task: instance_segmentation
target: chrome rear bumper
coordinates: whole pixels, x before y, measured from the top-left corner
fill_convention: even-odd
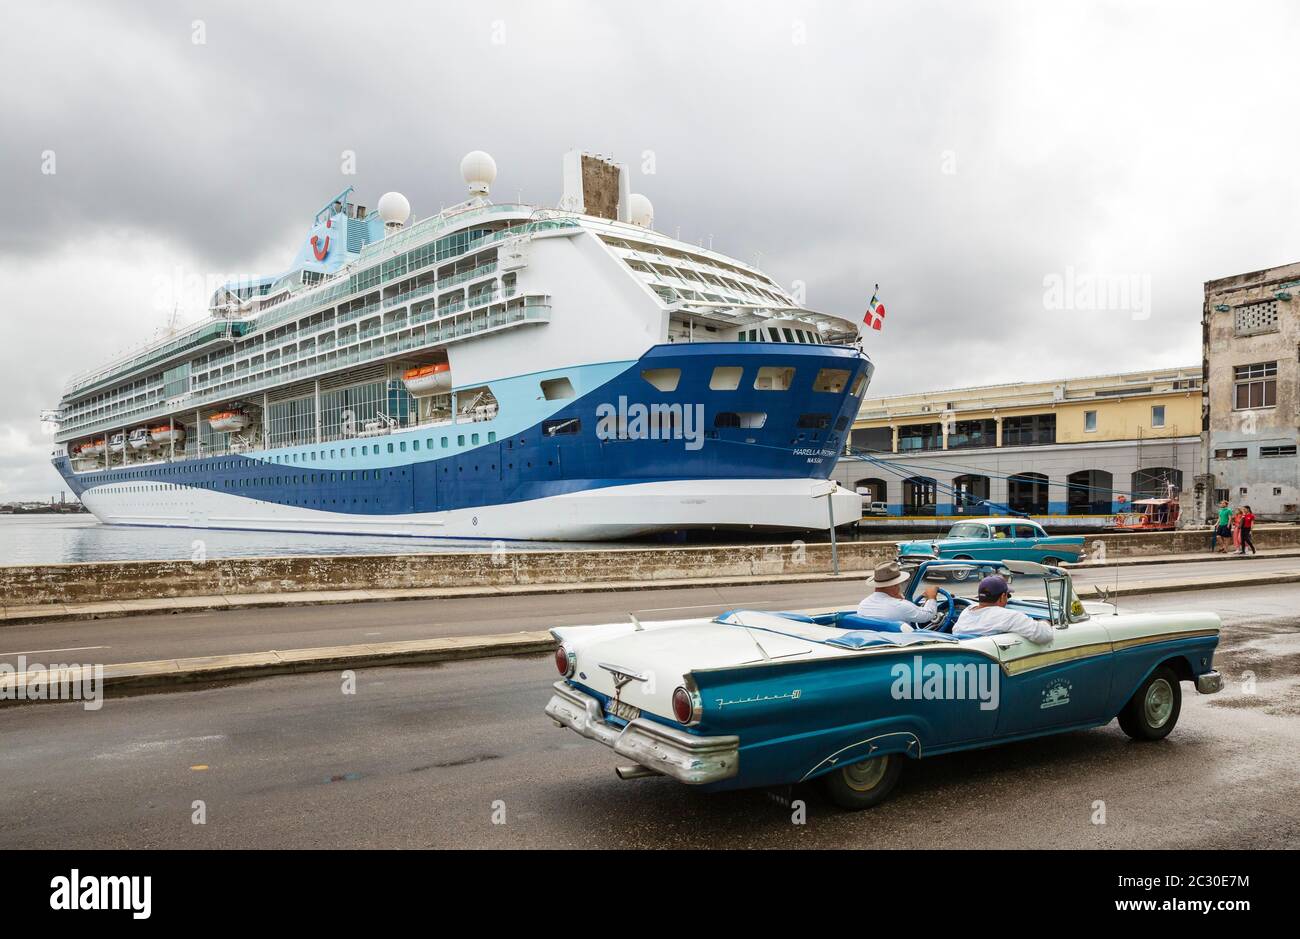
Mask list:
[[[1216,670],[1212,670],[1201,675],[1196,678],[1196,687],[1198,692],[1202,694],[1211,694],[1219,692],[1223,686],[1223,682],[1221,674]]]
[[[739,738],[735,736],[697,736],[642,718],[635,719],[621,727],[606,722],[600,701],[570,686],[562,680],[553,685],[554,693],[544,712],[560,725],[568,727],[583,736],[597,741],[650,770],[689,784],[708,784],[732,778],[738,773]]]

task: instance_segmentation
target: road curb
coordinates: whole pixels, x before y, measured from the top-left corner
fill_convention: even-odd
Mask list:
[[[1288,572],[1275,572],[1256,575],[1244,575],[1229,581],[1192,580],[1143,582],[1109,587],[1103,584],[1099,586],[1108,590],[1110,596],[1131,596],[1202,590],[1225,589],[1295,583],[1300,583],[1300,571]],[[1095,599],[1099,596],[1096,583],[1075,587],[1084,599]]]
[[[238,654],[103,665],[102,683],[103,692],[130,692],[168,687],[180,690],[200,684],[261,678],[280,675],[411,664],[423,664],[479,658],[531,655],[552,651],[555,642],[547,631],[468,637],[445,637],[437,639]],[[25,673],[0,675],[0,706],[35,703],[14,698],[14,689],[32,687],[35,678],[47,679],[44,670],[29,670]],[[68,671],[75,681],[89,677],[93,665],[80,665]]]
[[[387,666],[423,664],[479,658],[536,655],[551,651],[555,643],[547,630],[515,633],[300,649],[102,665],[104,692],[123,693],[162,688],[181,690],[201,684],[254,679],[280,675]],[[1209,589],[1229,589],[1300,582],[1300,571],[1243,576],[1227,582],[1195,580],[1144,582],[1111,588],[1110,596],[1118,597]],[[13,686],[29,687],[33,671],[22,674],[0,675],[0,706],[29,703],[25,700],[13,700]],[[1080,589],[1085,599],[1096,599],[1095,584]]]

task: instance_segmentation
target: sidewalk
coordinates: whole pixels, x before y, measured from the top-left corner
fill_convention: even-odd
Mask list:
[[[104,690],[129,693],[143,688],[189,688],[201,683],[250,679],[278,675],[460,660],[485,657],[531,655],[549,652],[555,644],[547,631],[528,631],[519,633],[310,648],[114,664],[103,666]],[[1151,581],[1122,585],[1111,591],[1112,598],[1211,588],[1228,589],[1280,583],[1300,583],[1300,571],[1256,574],[1243,573],[1227,583],[1195,579]],[[0,676],[0,706],[25,702],[12,701],[3,691],[14,687],[23,688],[33,683],[32,672]],[[1084,599],[1095,599],[1096,591],[1086,587]],[[813,614],[824,609],[798,611]]]
[[[1252,555],[1237,556],[1208,552],[1152,556],[1143,556],[1116,558],[1109,558],[1103,561],[1088,561],[1067,565],[1068,569],[1072,570],[1143,565],[1154,565],[1225,560],[1239,560],[1248,562],[1252,559]],[[1279,558],[1300,557],[1300,548],[1282,548],[1278,549],[1259,550],[1257,557],[1262,558]]]

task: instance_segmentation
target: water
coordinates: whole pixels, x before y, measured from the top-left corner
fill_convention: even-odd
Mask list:
[[[24,515],[0,515],[0,566],[7,565],[137,560],[185,560],[193,557],[200,541],[206,558],[287,556],[294,555],[366,555],[493,551],[492,541],[378,537],[354,535],[264,532],[104,525],[89,514],[65,515]],[[766,533],[746,531],[700,531],[669,533],[621,543],[508,542],[510,551],[582,549],[684,545],[697,546],[727,544],[786,544],[795,539],[811,544],[828,540],[825,532]],[[883,536],[866,532],[840,531],[839,541],[870,540]]]
[[[367,536],[160,528],[106,525],[87,515],[0,515],[0,565],[37,564],[131,560],[155,560],[190,559],[201,540],[207,558],[301,555],[345,555],[436,553],[452,551],[492,551],[492,542],[372,537]],[[511,551],[597,546],[550,543],[510,543]]]

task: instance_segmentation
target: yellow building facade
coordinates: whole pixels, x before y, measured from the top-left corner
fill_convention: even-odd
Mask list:
[[[863,490],[864,499],[887,505],[890,516],[981,514],[979,502],[1034,515],[1111,515],[1135,498],[1179,492],[1197,471],[1201,425],[1201,368],[1189,367],[926,392],[864,400],[851,434],[850,451],[835,474],[841,483]]]

